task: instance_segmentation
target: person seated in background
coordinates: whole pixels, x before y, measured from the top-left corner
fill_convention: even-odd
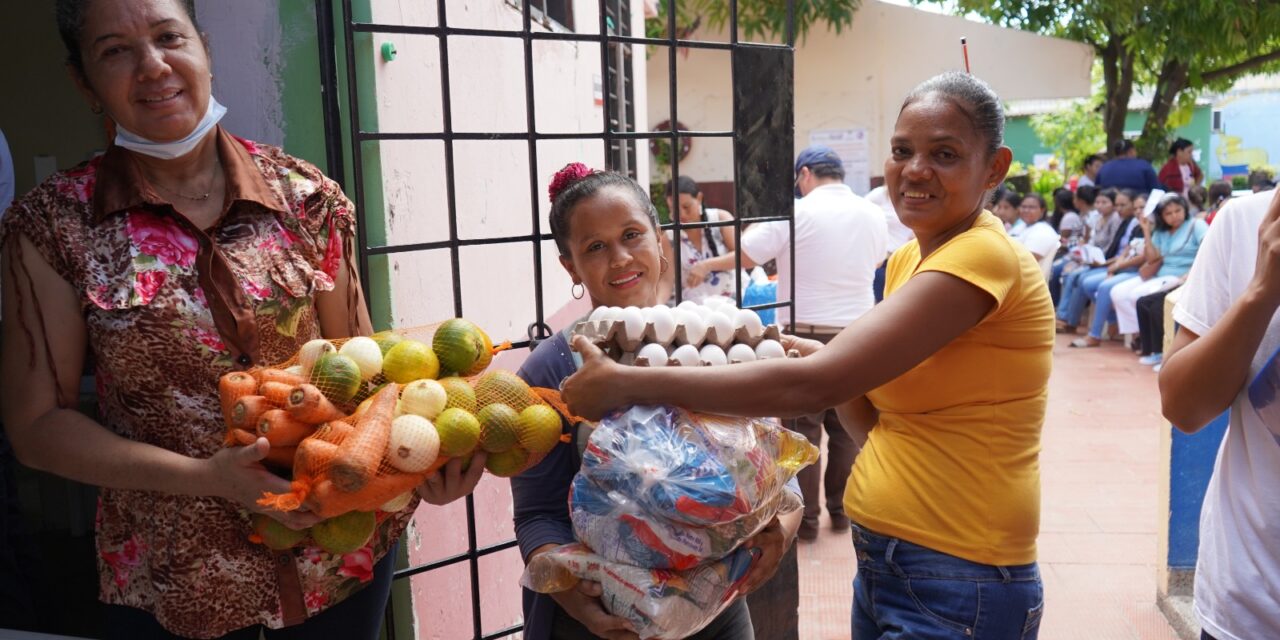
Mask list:
[[[1208,200],[1208,189],[1202,185],[1197,184],[1189,188],[1186,198],[1190,207],[1189,216],[1199,219],[1204,219],[1207,215],[1206,204]]]
[[[1209,226],[1201,220],[1191,219],[1188,215],[1188,203],[1180,195],[1172,194],[1166,196],[1156,208],[1153,219],[1143,218],[1144,262],[1139,272],[1139,278],[1123,282],[1112,289],[1111,296],[1118,323],[1118,332],[1125,336],[1137,333],[1136,303],[1138,298],[1181,284],[1192,264]]]
[[[1169,159],[1163,166],[1158,175],[1158,180],[1168,192],[1180,194],[1184,199],[1188,197],[1190,188],[1195,185],[1199,185],[1203,180],[1203,173],[1193,158],[1194,144],[1185,138],[1179,138],[1171,144],[1169,151]]]
[[[1251,172],[1248,177],[1248,182],[1250,190],[1255,193],[1274,189],[1276,185],[1273,178],[1272,174],[1264,170],[1259,169]]]
[[[1076,196],[1077,203],[1097,214],[1096,229],[1090,233],[1088,242],[1071,251],[1058,261],[1064,263],[1060,270],[1061,283],[1050,282],[1051,293],[1057,286],[1060,290],[1059,295],[1055,296],[1055,303],[1061,309],[1062,304],[1070,304],[1081,280],[1087,273],[1099,269],[1105,270],[1107,255],[1123,221],[1114,204],[1120,196],[1116,189],[1108,189],[1098,192],[1095,187],[1085,186],[1077,189]],[[1074,326],[1068,327],[1059,314],[1058,327],[1059,332],[1074,333]],[[1083,306],[1083,300],[1075,303]]]
[[[1054,210],[1049,218],[1052,226],[1060,233],[1062,246],[1068,246],[1083,236],[1085,225],[1082,217],[1076,208],[1074,192],[1064,187],[1058,187],[1053,193]]]
[[[681,245],[680,259],[685,280],[682,298],[699,304],[710,296],[722,296],[732,299],[736,298],[736,266],[731,263],[722,268],[710,269],[707,261],[719,256],[730,255],[737,249],[736,230],[732,225],[706,228],[682,228],[679,233]],[[665,193],[669,212],[678,216],[682,224],[734,221],[734,216],[726,210],[706,207],[699,185],[693,178],[681,174],[674,184],[668,183]],[[665,272],[664,293],[670,295],[674,290],[674,268]],[[670,251],[671,235],[668,231],[665,247]]]
[[[1085,158],[1082,164],[1082,169],[1083,173],[1077,181],[1077,189],[1086,186],[1097,186],[1097,177],[1104,163],[1104,158],[1098,154],[1091,154]]]
[[[1050,275],[1053,260],[1061,244],[1060,236],[1046,218],[1046,204],[1044,198],[1035,192],[1024,195],[1019,207],[1019,215],[1026,228],[1014,238],[1028,249],[1039,264],[1046,278]]]
[[[1149,162],[1137,157],[1137,151],[1132,141],[1122,139],[1113,144],[1112,149],[1113,159],[1105,163],[1099,172],[1097,182],[1102,187],[1128,188],[1141,193],[1147,193],[1160,187],[1155,170]]]
[[[1232,184],[1228,181],[1224,180],[1217,180],[1210,185],[1208,192],[1207,202],[1208,206],[1208,213],[1205,219],[1206,223],[1212,223],[1216,215],[1227,202],[1232,198],[1234,191]]]
[[[1087,242],[1091,239],[1103,217],[1093,205],[1100,190],[1093,185],[1078,186],[1074,193],[1073,202],[1075,209],[1080,215],[1084,223],[1084,235],[1083,240]]]
[[[1127,189],[1119,192],[1115,200],[1121,222],[1108,252],[1105,266],[1082,276],[1076,289],[1068,301],[1059,307],[1059,319],[1063,321],[1059,331],[1073,333],[1082,320],[1085,307],[1091,301],[1096,303],[1088,336],[1071,342],[1070,347],[1095,347],[1100,345],[1105,325],[1109,320],[1115,322],[1110,293],[1112,288],[1130,278],[1137,276],[1137,269],[1144,262],[1141,248],[1142,240],[1140,219],[1143,215],[1146,198]]]
[[[1015,190],[1008,190],[1002,187],[994,193],[993,214],[1003,222],[1006,231],[1011,236],[1016,237],[1026,228],[1026,224],[1019,218],[1019,210],[1022,200],[1022,195]]]

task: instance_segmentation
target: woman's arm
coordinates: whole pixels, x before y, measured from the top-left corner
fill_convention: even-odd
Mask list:
[[[351,337],[353,328],[356,335],[366,336],[371,334],[373,330],[359,276],[354,267],[354,256],[344,256],[335,281],[335,286],[333,290],[318,293],[315,298],[316,311],[321,333],[325,338],[332,339]],[[353,327],[350,320],[354,317],[355,322]]]
[[[210,459],[195,459],[162,448],[123,438],[70,407],[76,399],[88,339],[76,291],[43,259],[26,236],[16,236],[6,248],[3,258],[3,356],[0,367],[5,383],[0,395],[3,405],[3,420],[17,459],[25,465],[77,481],[107,488],[156,491],[197,496],[215,496],[233,500],[253,511],[259,511],[256,501],[264,491],[288,492],[290,484],[267,471],[258,463],[270,449],[265,438],[250,446],[222,449]],[[309,514],[271,512],[273,517],[295,528],[305,528],[316,520]]]
[[[835,407],[839,421],[860,449],[864,446],[871,431],[879,421],[879,412],[864,395],[847,401]]]
[[[1232,303],[1224,315],[1201,337],[1183,327],[1176,336],[1159,375],[1163,414],[1178,428],[1188,433],[1194,433],[1226,410],[1247,382],[1251,363],[1280,303],[1280,198],[1274,198],[1259,230],[1258,253],[1253,277],[1241,296]],[[1214,264],[1216,268],[1226,269],[1226,264]]]
[[[789,417],[813,413],[848,402],[904,373],[977,324],[995,307],[995,301],[989,293],[955,276],[939,272],[925,272],[911,278],[905,286],[839,334],[825,347],[807,358],[788,358],[722,367],[623,367],[610,360],[581,335],[573,343],[583,355],[583,367],[564,383],[563,396],[575,414],[595,420],[609,410],[623,405],[665,402],[692,410],[732,415]]]

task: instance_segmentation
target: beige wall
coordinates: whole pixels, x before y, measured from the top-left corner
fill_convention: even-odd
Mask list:
[[[0,101],[0,126],[8,141],[15,166],[15,196],[19,197],[35,186],[33,160],[36,155],[56,156],[57,168],[65,169],[89,158],[94,150],[106,148],[105,132],[75,88],[65,69],[66,54],[55,25],[52,1],[6,3],[3,17],[0,21],[0,61],[0,87],[4,87]]]
[[[547,187],[554,172],[572,160],[603,168],[605,152],[599,141],[544,141],[537,146],[537,189],[531,193],[527,141],[455,141],[454,164],[459,237],[469,239],[529,235],[534,231],[532,213],[536,207],[541,232],[549,232]],[[523,44],[517,39],[451,37],[449,43],[453,128],[461,132],[524,132],[526,125]],[[379,146],[389,245],[443,241],[449,239],[443,142],[381,142]],[[488,330],[496,342],[523,340],[536,315],[531,243],[523,241],[512,244],[462,248],[460,258],[463,315]],[[378,130],[433,133],[442,129],[439,43],[434,37],[377,33],[370,44],[376,50],[389,41],[398,50],[395,60],[387,62],[374,55]],[[600,48],[591,43],[535,42],[533,48],[536,129],[540,132],[602,132],[604,110],[594,103],[593,80],[600,72]],[[453,316],[453,289],[448,250],[393,255],[390,259],[392,322],[394,327],[413,327]],[[470,586],[465,563],[411,579],[417,637],[470,637]],[[421,506],[407,538],[410,564],[418,565],[466,550],[465,508],[459,501],[445,507]],[[522,620],[519,580],[524,565],[514,548],[480,561],[484,626],[486,633]],[[507,480],[486,475],[475,493],[477,537],[481,546],[513,538],[511,492]],[[571,281],[558,263],[554,242],[542,244],[543,302],[549,325],[558,331],[587,310],[570,296]],[[520,10],[503,0],[449,0],[450,25],[515,31],[522,27]],[[373,21],[392,24],[436,25],[435,3],[372,0]],[[643,47],[633,52],[638,128],[647,125]],[[597,33],[598,3],[594,0],[576,0],[574,20],[578,33]],[[515,370],[527,351],[500,354],[494,366]],[[648,182],[648,153],[638,153],[641,181]],[[638,10],[632,25],[633,33],[644,33]]]
[[[808,145],[809,130],[866,127],[869,134],[871,175],[881,175],[892,126],[903,98],[917,83],[946,70],[964,70],[959,38],[968,37],[972,72],[991,84],[1003,100],[1088,96],[1093,50],[1086,45],[876,1],[868,0],[856,14],[853,24],[841,34],[816,26],[798,46],[795,59],[796,151]],[[677,61],[678,119],[690,129],[728,128],[731,102],[729,54],[717,51],[691,50]],[[697,139],[681,170],[700,181],[732,180],[732,158],[730,141]],[[668,71],[664,49],[649,67],[650,126],[668,119]],[[723,40],[723,35],[699,31],[693,38]]]

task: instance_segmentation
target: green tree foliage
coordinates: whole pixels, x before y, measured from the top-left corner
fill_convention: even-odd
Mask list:
[[[1093,46],[1103,65],[1104,88],[1101,112],[1108,145],[1123,137],[1124,121],[1135,86],[1152,90],[1152,97],[1138,146],[1142,155],[1154,160],[1164,159],[1172,115],[1180,109],[1188,109],[1200,91],[1225,89],[1242,74],[1280,69],[1280,3],[1273,0],[1166,0],[1154,3],[1141,0],[914,0],[942,4],[962,14],[976,14],[995,24],[1080,41]]]
[[[737,5],[739,30],[745,39],[767,37],[782,41],[786,39],[788,16],[787,0],[738,0]],[[803,38],[814,24],[825,23],[838,33],[851,24],[854,15],[862,0],[794,0],[794,24],[798,41]],[[677,0],[677,38],[688,38],[703,23],[716,30],[728,25],[730,8],[728,0]],[[648,19],[646,32],[649,37],[667,38],[667,9],[671,0],[660,0],[659,17]]]
[[[1080,171],[1085,158],[1106,148],[1106,134],[1097,113],[1098,102],[1094,100],[1076,102],[1071,107],[1056,112],[1037,115],[1031,118],[1031,127],[1042,141],[1054,149],[1056,155],[1064,161],[1065,165],[1061,167],[1065,176]]]

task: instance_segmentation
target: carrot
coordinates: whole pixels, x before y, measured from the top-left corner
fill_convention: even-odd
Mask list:
[[[255,433],[242,429],[237,428],[229,430],[229,443],[241,446],[246,446],[254,444],[258,437]]]
[[[257,435],[267,438],[273,447],[296,445],[314,432],[315,426],[294,420],[283,409],[272,409],[262,414],[257,423]]]
[[[272,381],[263,383],[259,388],[259,394],[266,398],[276,408],[285,408],[288,397],[294,387],[285,383]]]
[[[340,420],[333,420],[319,425],[314,433],[314,437],[329,443],[336,444],[340,444],[349,436],[354,432],[354,427],[347,423]]]
[[[282,446],[278,447],[272,446],[264,460],[267,464],[284,469],[292,469],[294,464],[294,460],[298,446]]]
[[[297,451],[294,461],[295,478],[300,479],[315,478],[330,465],[339,452],[338,445],[316,438],[306,438],[297,447]]]
[[[237,401],[242,397],[256,394],[258,385],[257,381],[248,373],[237,371],[223,375],[219,381],[219,395],[224,418],[227,423],[231,424],[231,411]]]
[[[329,470],[328,476],[340,490],[351,492],[359,491],[376,474],[387,449],[391,429],[392,415],[399,396],[399,385],[389,382],[374,398],[366,413],[360,417],[353,434],[342,442],[340,453]]]
[[[267,411],[274,408],[265,397],[258,395],[241,397],[233,406],[229,423],[232,427],[255,431],[259,418]]]
[[[254,374],[259,383],[276,382],[287,383],[290,387],[305,383],[306,381],[303,377],[285,371],[281,369],[267,368],[258,370]]]
[[[357,492],[346,492],[339,489],[334,481],[324,480],[317,483],[310,495],[311,502],[315,505],[315,513],[320,517],[329,518],[358,510],[373,510],[390,500],[412,489],[422,482],[425,477],[421,474],[396,473],[374,477]]]
[[[286,399],[285,408],[295,420],[315,424],[339,419],[345,416],[344,412],[336,408],[322,393],[318,388],[310,384],[303,384],[292,388]]]

